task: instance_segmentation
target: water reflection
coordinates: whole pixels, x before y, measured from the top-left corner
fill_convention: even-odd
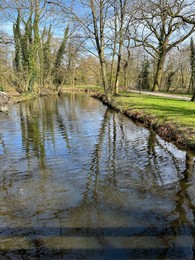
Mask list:
[[[165,142],[153,132],[136,125],[124,116],[109,109],[97,101],[85,95],[70,94],[64,97],[46,98],[23,103],[14,107],[10,115],[0,115],[0,218],[0,259],[53,259],[80,258],[89,259],[94,258],[107,259],[194,259],[194,244],[195,234],[194,213],[195,197],[194,177],[195,169],[193,152],[179,150],[171,144]]]

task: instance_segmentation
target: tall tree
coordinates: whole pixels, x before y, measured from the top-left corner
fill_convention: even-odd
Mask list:
[[[52,67],[52,58],[51,45],[52,37],[51,28],[51,24],[48,31],[45,26],[42,34],[42,38],[43,54],[43,85],[45,86],[50,83],[50,79]],[[45,39],[46,37],[46,41]]]
[[[29,0],[25,2],[21,0],[20,2],[16,1],[17,13],[17,17],[13,27],[14,35],[15,50],[14,65],[21,91],[34,91],[39,92],[46,86],[52,86],[53,90],[53,84],[57,83],[56,79],[57,71],[61,65],[64,53],[65,47],[68,37],[68,30],[66,30],[55,59],[53,59],[51,47],[52,39],[51,29],[52,29],[51,23],[51,19],[49,17],[49,22],[45,20],[45,15],[48,11],[46,2],[39,0]],[[52,73],[54,66],[55,68],[55,73]],[[42,26],[43,20],[45,25],[44,27]],[[48,81],[50,81],[50,85]]]
[[[66,45],[68,38],[69,27],[67,26],[66,30],[65,30],[63,39],[57,52],[55,61],[54,66],[54,81],[57,87],[63,83],[64,79],[60,79],[59,74],[60,67],[62,66],[63,59],[66,49]]]
[[[20,72],[22,69],[22,52],[21,39],[20,23],[21,21],[20,12],[18,9],[18,14],[16,22],[13,26],[14,39],[15,43],[15,50],[14,65],[14,69],[17,71],[15,72]]]
[[[149,77],[149,71],[150,63],[148,59],[145,59],[142,63],[141,69],[140,73],[138,77],[138,89],[148,89],[150,88]]]
[[[188,0],[180,1],[179,5],[177,0],[151,0],[143,1],[141,0],[138,7],[139,9],[137,17],[136,17],[139,24],[139,28],[137,31],[137,35],[139,35],[141,30],[141,37],[135,37],[135,40],[142,43],[145,50],[157,60],[157,66],[155,78],[153,87],[153,91],[159,90],[161,83],[164,65],[166,56],[169,51],[173,48],[177,46],[184,41],[193,33],[195,29],[195,25],[188,25],[181,19],[176,16],[183,13],[188,7]]]
[[[195,102],[195,46],[193,38],[191,38],[190,46],[191,54],[190,58],[191,68],[191,85],[193,90],[193,94],[191,100],[191,101]]]
[[[189,0],[185,2],[187,3],[186,4],[187,8],[181,13],[177,13],[173,12],[172,11],[169,7],[167,10],[168,11],[170,16],[172,17],[176,17],[182,19],[183,22],[190,24],[195,24],[195,1],[193,0]],[[179,0],[175,0],[177,6],[180,6],[184,1]]]
[[[119,77],[121,69],[122,48],[123,46],[125,30],[125,26],[127,22],[125,18],[126,18],[126,14],[127,2],[126,0],[119,0],[114,2],[116,3],[114,6],[115,9],[114,14],[116,18],[116,26],[117,28],[117,24],[119,28],[115,30],[116,35],[117,53],[117,66],[115,78],[114,90],[113,92],[115,95],[118,94],[119,82]]]
[[[93,33],[95,40],[97,50],[100,63],[102,79],[102,84],[105,91],[106,93],[109,89],[108,85],[107,72],[105,56],[105,25],[107,18],[108,10],[110,6],[110,5],[109,1],[103,0],[93,1],[95,0],[90,0],[89,2],[89,6],[91,10],[92,16],[93,29]]]

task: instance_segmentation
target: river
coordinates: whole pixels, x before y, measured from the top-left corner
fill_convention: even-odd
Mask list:
[[[44,260],[55,259],[195,259],[195,177],[194,154],[190,151],[179,150],[173,144],[166,142],[153,132],[138,125],[123,115],[108,108],[98,101],[84,94],[68,94],[61,97],[48,97],[13,105],[8,115],[0,113],[0,259],[39,259]]]

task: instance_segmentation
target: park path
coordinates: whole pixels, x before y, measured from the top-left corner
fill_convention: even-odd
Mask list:
[[[172,94],[169,94],[158,92],[142,91],[144,90],[139,91],[137,90],[131,90],[130,88],[129,92],[136,93],[145,94],[147,95],[158,96],[170,98],[180,99],[181,100],[190,101],[191,99],[191,98],[183,96],[176,95]]]

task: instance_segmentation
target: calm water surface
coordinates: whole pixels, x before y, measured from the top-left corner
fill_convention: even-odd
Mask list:
[[[69,94],[59,98],[44,98],[19,104],[13,107],[9,115],[0,114],[0,259],[118,259],[195,259],[195,177],[194,154],[189,151],[182,151],[158,137],[155,133],[136,125],[128,118],[107,108],[97,101],[85,95]]]

